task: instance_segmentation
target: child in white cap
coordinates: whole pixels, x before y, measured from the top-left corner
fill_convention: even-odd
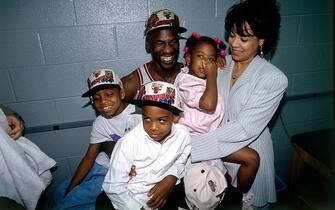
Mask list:
[[[151,206],[148,202],[149,199],[160,194],[161,187],[159,183],[170,176],[176,177],[178,183],[183,176],[190,152],[190,136],[187,130],[183,125],[175,124],[182,110],[180,106],[180,101],[178,92],[173,84],[159,81],[148,83],[142,86],[139,92],[136,102],[142,109],[142,123],[141,123],[117,142],[111,157],[110,167],[103,183],[103,188],[113,205],[117,209],[129,210],[142,209],[156,209],[162,206]],[[132,165],[136,166],[136,175],[129,179],[129,172]]]
[[[90,97],[96,111],[100,114],[93,123],[89,146],[85,155],[81,161],[73,177],[68,179],[61,184],[55,192],[54,198],[56,205],[56,209],[67,209],[90,210],[95,209],[95,203],[98,196],[102,191],[101,187],[109,166],[109,161],[110,151],[104,150],[104,145],[108,143],[111,150],[119,138],[133,128],[140,122],[141,116],[138,114],[133,114],[136,106],[123,102],[124,96],[123,85],[120,79],[112,69],[100,69],[92,73],[88,79],[88,84],[89,90],[82,95],[82,97]]]

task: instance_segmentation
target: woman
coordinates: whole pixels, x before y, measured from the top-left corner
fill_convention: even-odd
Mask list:
[[[219,71],[217,77],[219,94],[223,97],[225,114],[223,121],[218,129],[212,132],[192,138],[192,150],[191,155],[193,163],[194,162],[225,157],[238,150],[246,146],[254,149],[259,153],[260,159],[260,163],[256,178],[249,192],[243,195],[243,209],[255,209],[258,207],[266,207],[268,203],[276,202],[275,177],[273,150],[271,135],[267,126],[274,114],[282,98],[288,83],[286,76],[277,68],[263,58],[263,55],[271,50],[277,41],[280,25],[280,15],[275,0],[247,0],[233,6],[228,10],[225,23],[225,28],[229,35],[228,41],[231,55],[226,57],[227,63],[225,71]],[[239,165],[232,163],[225,163],[230,175],[232,176],[232,185],[236,186],[236,175]]]

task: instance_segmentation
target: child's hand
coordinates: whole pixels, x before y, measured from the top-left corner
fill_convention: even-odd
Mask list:
[[[161,181],[159,182],[148,192],[148,197],[150,197],[149,201],[147,203],[148,207],[153,208],[160,208],[164,206],[165,205],[176,182],[177,181],[175,176],[170,175],[166,177]]]
[[[11,129],[11,130],[8,134],[11,138],[15,140],[22,136],[24,128],[24,124],[23,121],[22,121],[15,116],[13,115],[8,115],[7,118],[8,124]]]
[[[205,72],[204,72],[207,78],[216,78],[217,76],[217,65],[215,61],[206,60],[208,61],[206,61],[202,60],[203,67],[205,70]]]
[[[217,58],[216,62],[218,67],[219,67],[221,70],[224,66],[225,68],[226,62],[225,56],[218,55]]]

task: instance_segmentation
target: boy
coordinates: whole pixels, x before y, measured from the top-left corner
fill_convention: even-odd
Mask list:
[[[164,202],[157,206],[153,206],[147,203],[150,198],[155,197],[162,193],[161,181],[172,175],[177,178],[178,182],[183,177],[190,152],[190,137],[186,127],[176,123],[181,112],[179,95],[174,85],[164,82],[159,81],[148,83],[142,86],[135,102],[142,108],[142,122],[120,140],[116,145],[111,158],[111,164],[102,187],[111,200],[115,209],[149,209],[161,207],[165,204]],[[136,175],[129,179],[129,172],[133,164],[136,168]]]
[[[68,179],[55,191],[55,201],[57,209],[95,209],[95,202],[98,195],[102,192],[101,187],[109,166],[109,152],[103,150],[104,144],[109,143],[112,150],[116,141],[127,132],[137,125],[140,121],[140,115],[132,114],[135,110],[135,105],[129,105],[123,101],[124,97],[123,85],[120,79],[112,69],[103,69],[93,72],[88,79],[88,84],[89,90],[82,95],[82,97],[90,97],[95,109],[100,114],[94,122],[91,133],[90,143],[86,153],[79,165],[72,179]]]

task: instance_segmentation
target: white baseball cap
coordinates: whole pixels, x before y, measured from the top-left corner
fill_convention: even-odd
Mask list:
[[[181,103],[179,93],[177,89],[173,84],[165,82],[159,81],[154,81],[145,84],[141,86],[140,90],[139,90],[135,100],[131,101],[133,103],[141,107],[141,106],[148,105],[153,105],[161,107],[172,111],[176,113],[179,113],[183,111],[181,107]]]
[[[183,33],[187,31],[187,29],[183,27],[180,26],[179,19],[177,15],[172,11],[167,9],[162,9],[152,13],[146,22],[145,27],[144,35],[147,36],[149,32],[155,31],[159,29],[161,29],[170,28],[175,30],[179,33]]]
[[[225,178],[225,174],[222,170],[215,166],[204,162],[192,164],[187,170],[184,179],[186,199],[186,203],[191,210],[213,210],[219,205],[222,200],[224,196],[224,192],[227,187],[227,182]],[[222,193],[222,197],[218,196]]]
[[[123,86],[122,82],[119,77],[115,72],[114,70],[110,69],[100,69],[91,73],[87,80],[89,90],[82,94],[82,97],[89,97],[93,95],[96,92],[103,89],[117,87],[123,88]]]

